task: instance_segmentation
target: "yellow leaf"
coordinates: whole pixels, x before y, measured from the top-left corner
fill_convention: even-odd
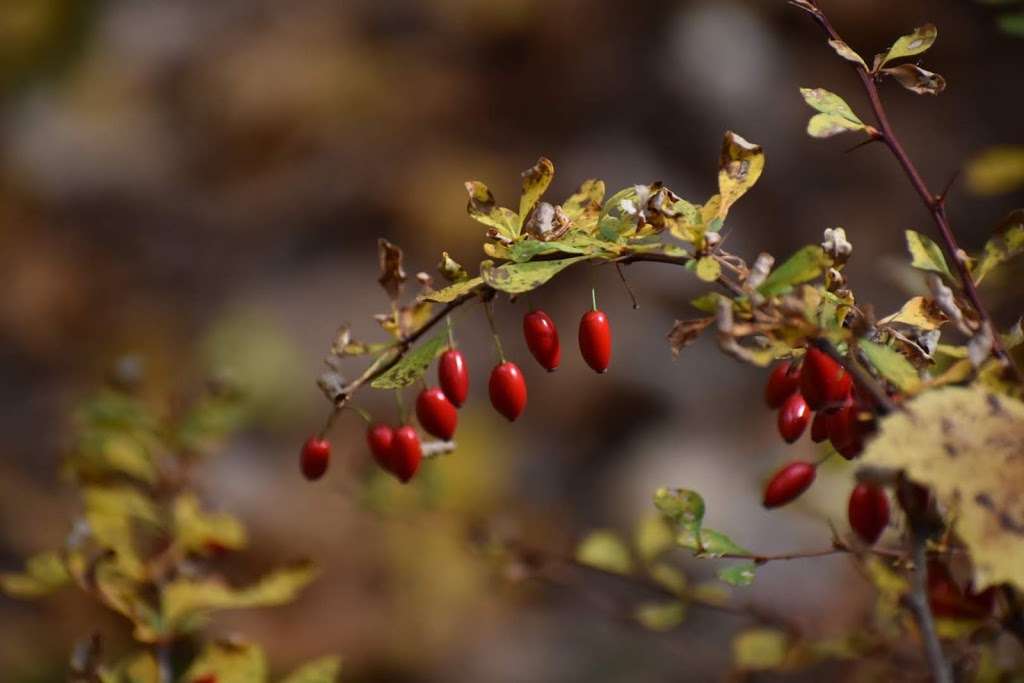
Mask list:
[[[246,530],[242,523],[232,516],[224,513],[209,513],[202,511],[198,500],[194,495],[185,494],[175,500],[173,511],[176,541],[184,550],[202,555],[206,555],[219,549],[238,550],[246,546]]]
[[[69,581],[70,576],[66,567],[59,554],[55,552],[45,552],[27,559],[24,573],[10,573],[0,574],[0,588],[10,596],[24,599],[45,596],[65,585]]]
[[[923,53],[930,48],[937,38],[937,29],[934,25],[929,23],[917,28],[911,33],[900,37],[887,52],[881,62],[881,66],[893,60],[912,56]]]
[[[634,613],[638,622],[646,628],[655,631],[668,631],[679,625],[685,619],[685,604],[677,600],[659,602],[645,602],[638,606]]]
[[[699,278],[706,282],[713,282],[717,280],[721,273],[721,266],[717,260],[710,256],[705,256],[698,260],[696,264],[696,273]]]
[[[584,565],[593,567],[605,571],[620,574],[629,574],[632,570],[632,560],[629,549],[616,533],[606,530],[598,530],[590,533],[578,546],[576,552],[576,561]]]
[[[267,679],[267,669],[265,657],[262,650],[256,645],[231,642],[218,642],[207,645],[187,671],[182,680],[191,681],[212,675],[216,677],[216,683],[261,683]]]
[[[839,133],[866,129],[865,125],[842,98],[826,89],[819,88],[813,89],[801,87],[800,91],[806,103],[819,112],[809,120],[807,131],[810,136],[818,138],[826,138]]]
[[[718,180],[720,200],[716,218],[725,219],[731,206],[757,182],[764,168],[765,156],[761,146],[751,143],[731,131],[726,131],[720,156]]]
[[[440,303],[448,303],[467,294],[483,284],[483,278],[479,276],[452,284],[440,290],[434,291],[423,296],[423,300]],[[489,243],[484,246],[496,246]]]
[[[968,163],[966,171],[967,184],[971,191],[980,195],[992,195],[1010,192],[1024,185],[1024,145],[1005,145],[985,149]]]
[[[674,546],[674,533],[663,516],[655,514],[644,516],[637,524],[634,532],[633,541],[638,553],[645,562],[653,561],[660,555]]]
[[[341,658],[334,656],[328,656],[307,663],[287,676],[281,683],[335,683],[341,671]]]
[[[925,330],[932,330],[937,329],[946,322],[946,318],[936,306],[928,299],[922,296],[916,296],[907,301],[898,312],[888,316],[878,321],[878,325],[886,325],[894,323],[901,323]]]
[[[752,628],[739,633],[733,640],[732,645],[734,665],[739,669],[749,671],[760,671],[778,669],[784,664],[789,647],[789,639],[785,633],[778,630],[766,628]]]
[[[954,512],[956,530],[970,551],[974,568],[974,582],[979,591],[990,585],[1009,582],[1024,590],[1024,498],[1019,494],[1024,488],[1024,468],[1020,462],[1024,448],[1024,403],[1012,398],[976,388],[945,387],[922,395],[905,405],[908,409],[893,414],[881,421],[879,435],[871,441],[863,457],[864,464],[904,470],[911,479],[931,487],[941,502]]]
[[[551,161],[546,158],[541,157],[534,166],[522,173],[522,190],[519,211],[519,228],[523,225],[529,213],[535,206],[550,184],[554,175],[554,167]]]

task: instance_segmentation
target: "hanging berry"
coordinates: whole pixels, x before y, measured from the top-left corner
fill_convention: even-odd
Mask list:
[[[829,421],[830,415],[824,411],[820,411],[815,414],[811,424],[811,440],[816,443],[821,443],[829,438]]]
[[[533,310],[525,315],[523,321],[523,330],[526,343],[533,356],[541,366],[550,372],[560,367],[561,352],[558,332],[554,322],[547,313],[541,310]]]
[[[873,545],[878,539],[888,524],[890,516],[890,508],[887,494],[882,487],[872,484],[861,482],[856,485],[850,495],[848,506],[848,520],[851,527],[863,541],[869,545]]]
[[[492,371],[489,382],[489,392],[491,403],[496,410],[510,421],[515,421],[522,413],[527,403],[527,390],[525,380],[519,367],[514,363],[505,361],[499,364]]]
[[[606,372],[610,364],[612,352],[612,335],[609,321],[605,313],[597,309],[596,300],[596,293],[592,293],[592,309],[583,315],[580,323],[578,338],[581,355],[589,366],[598,373]]]
[[[840,405],[850,394],[852,383],[850,375],[834,360],[827,354],[813,346],[808,346],[800,374],[800,391],[810,407],[815,411]]]
[[[773,409],[779,409],[789,397],[798,391],[800,383],[800,368],[790,361],[783,361],[774,367],[765,386],[764,398],[768,406]]]
[[[426,432],[445,441],[450,441],[454,435],[457,426],[458,416],[457,410],[439,387],[423,389],[417,397],[416,408],[416,415],[421,425]]]
[[[779,433],[787,443],[793,443],[802,435],[811,419],[811,412],[804,398],[798,393],[793,393],[784,403],[779,411],[777,420]]]
[[[374,424],[367,429],[367,442],[374,459],[381,468],[390,471],[391,465],[390,466],[391,449],[394,435],[394,431],[390,426],[382,424]]]
[[[795,461],[788,464],[778,471],[770,480],[764,491],[763,504],[765,508],[774,508],[787,504],[798,497],[811,486],[815,478],[817,468],[814,464],[802,461]]]
[[[404,425],[395,429],[389,456],[389,471],[393,474],[403,483],[410,481],[419,468],[422,457],[422,450],[419,436],[414,428],[408,425]]]
[[[300,458],[300,467],[303,475],[307,480],[314,481],[322,477],[328,468],[331,447],[328,440],[313,436],[306,441],[302,448]]]
[[[441,389],[447,398],[456,408],[460,408],[465,402],[468,394],[469,383],[468,368],[462,352],[454,348],[450,348],[441,355],[438,366],[438,376]]]

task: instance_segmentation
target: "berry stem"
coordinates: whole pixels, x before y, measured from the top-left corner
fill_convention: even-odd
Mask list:
[[[593,312],[598,310],[596,296],[596,288],[592,288],[591,295],[592,293],[592,308]]]
[[[491,301],[486,301],[484,304],[484,309],[494,342],[495,348],[498,356],[501,363],[505,363],[506,359],[500,337],[493,316],[491,305]]]
[[[448,346],[451,350],[455,348],[455,344],[453,330],[453,326],[450,315],[446,315],[445,320],[448,342]]]
[[[401,389],[396,389],[395,392],[396,401],[400,424],[407,424],[407,416],[403,396]]]

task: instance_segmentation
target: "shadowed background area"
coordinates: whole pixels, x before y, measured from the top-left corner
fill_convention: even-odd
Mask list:
[[[837,463],[798,504],[769,514],[758,505],[761,481],[786,459],[814,454],[809,440],[786,447],[760,397],[766,373],[725,358],[708,336],[673,361],[664,335],[704,287],[691,274],[668,265],[636,264],[625,270],[642,306],[635,311],[613,269],[578,268],[532,296],[562,327],[564,367],[550,376],[530,360],[519,330],[525,302],[495,304],[506,349],[525,369],[531,397],[525,416],[511,426],[487,405],[485,379],[494,359],[483,311],[463,306],[453,323],[471,364],[472,386],[455,454],[427,464],[421,477],[405,488],[373,474],[358,418],[347,414],[332,431],[336,459],[326,479],[310,486],[297,473],[297,445],[321,424],[328,408],[314,382],[338,324],[348,321],[359,339],[383,338],[370,315],[388,309],[377,278],[376,238],[382,236],[404,247],[408,271],[433,271],[443,248],[471,268],[481,259],[482,227],[465,216],[465,179],[484,180],[505,205],[515,205],[521,172],[544,154],[557,166],[549,199],[562,200],[586,178],[602,178],[610,189],[658,180],[697,203],[713,193],[722,133],[731,129],[766,148],[766,175],[730,213],[729,248],[751,260],[761,250],[782,256],[843,225],[856,248],[847,273],[857,293],[882,315],[924,284],[902,264],[904,228],[932,232],[927,213],[881,145],[843,154],[857,139],[812,140],[803,132],[810,113],[796,88],[827,86],[868,117],[854,73],[834,55],[811,20],[781,0],[706,0],[605,3],[581,0],[344,0],[182,0],[6,0],[0,8],[0,346],[0,571],[61,540],[76,502],[56,475],[71,407],[124,352],[142,357],[153,393],[192,394],[211,370],[228,370],[245,390],[253,411],[247,427],[200,475],[204,498],[250,522],[252,545],[235,563],[237,571],[306,556],[321,564],[324,576],[292,606],[217,618],[212,629],[261,641],[279,668],[327,651],[344,655],[348,681],[615,681],[708,680],[729,667],[729,639],[744,619],[694,610],[680,629],[650,634],[608,614],[607,603],[629,607],[629,588],[579,574],[568,588],[512,581],[477,551],[473,535],[483,528],[562,555],[591,527],[630,529],[659,485],[687,486],[705,494],[709,522],[760,553],[826,547],[829,517],[845,532],[843,508],[851,471]],[[894,124],[933,187],[941,189],[971,155],[989,145],[1021,142],[1021,40],[998,31],[995,8],[962,0],[821,0],[845,39],[867,56],[927,20],[939,25],[940,39],[922,62],[950,82],[939,98],[915,96],[891,84],[883,88]],[[35,604],[0,597],[0,679],[19,681],[61,681],[70,642],[98,628],[117,645],[126,628],[71,591]],[[842,557],[769,565],[740,595],[820,633],[839,633],[870,609],[867,585]],[[599,377],[585,367],[572,343],[592,286],[614,324],[615,352],[611,372]],[[976,249],[1020,196],[978,197],[954,185],[948,211],[964,247]],[[984,289],[1001,324],[1018,316],[1020,287]],[[382,420],[396,420],[393,396],[364,393],[358,402]],[[694,582],[713,575],[713,563],[688,564]]]

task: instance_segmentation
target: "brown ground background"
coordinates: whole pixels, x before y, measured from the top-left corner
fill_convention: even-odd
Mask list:
[[[673,361],[663,335],[702,288],[687,272],[648,263],[627,271],[643,306],[635,312],[611,269],[572,273],[534,297],[560,323],[567,343],[595,285],[616,329],[615,361],[608,376],[590,374],[568,343],[563,370],[547,376],[528,360],[518,330],[524,304],[497,306],[509,353],[524,361],[531,392],[526,416],[510,427],[486,406],[485,376],[492,359],[481,312],[468,308],[455,321],[474,373],[470,403],[461,416],[461,450],[407,490],[379,482],[365,495],[366,458],[358,422],[348,417],[333,434],[338,461],[324,482],[309,486],[297,476],[295,445],[319,425],[326,407],[313,382],[336,325],[348,319],[362,337],[376,334],[369,316],[386,305],[375,281],[375,239],[382,235],[406,247],[409,270],[431,270],[442,247],[467,264],[478,261],[481,228],[465,216],[464,179],[479,178],[512,204],[520,171],[545,154],[557,164],[552,196],[564,197],[585,177],[603,177],[611,188],[659,179],[696,202],[712,193],[722,131],[732,129],[767,149],[767,173],[730,216],[731,248],[751,258],[762,249],[783,255],[837,224],[846,227],[857,250],[848,272],[859,295],[885,313],[922,283],[900,267],[903,228],[931,229],[925,213],[884,148],[842,154],[854,140],[811,141],[797,86],[828,86],[867,115],[853,73],[833,55],[808,17],[778,1],[390,0],[181,0],[5,0],[0,11],[0,269],[0,570],[60,541],[75,500],[55,475],[70,408],[125,351],[145,357],[151,388],[190,392],[210,367],[230,366],[254,398],[255,420],[202,477],[205,496],[250,522],[254,547],[240,561],[240,576],[275,562],[308,555],[324,566],[324,577],[293,606],[219,618],[213,628],[263,641],[279,670],[317,654],[339,652],[353,681],[625,681],[714,680],[729,663],[728,641],[743,620],[697,612],[677,631],[655,636],[610,620],[579,591],[506,584],[471,549],[465,523],[484,524],[563,552],[589,527],[630,528],[659,484],[698,488],[708,500],[709,523],[762,552],[826,545],[825,516],[845,529],[842,510],[850,473],[838,466],[800,503],[769,515],[756,503],[761,480],[785,459],[812,453],[808,441],[787,448],[774,434],[774,415],[759,402],[764,373],[726,360],[707,338]],[[895,125],[933,186],[940,187],[978,148],[1021,140],[1021,41],[997,32],[994,8],[962,0],[821,0],[848,41],[867,56],[928,19],[940,26],[940,40],[922,64],[947,76],[950,89],[936,100],[885,87]],[[32,605],[0,597],[0,680],[59,681],[70,642],[96,627],[116,640],[123,626],[68,592]],[[869,608],[867,587],[846,560],[838,558],[768,566],[744,596],[791,613],[810,630],[838,634]],[[949,211],[965,246],[980,247],[990,226],[1021,197],[977,198],[957,187]],[[1014,316],[1012,288],[987,294],[1004,323]],[[388,395],[364,403],[385,419],[395,410]],[[621,588],[584,581],[584,586],[629,602]],[[709,564],[690,565],[694,580],[711,575]]]

